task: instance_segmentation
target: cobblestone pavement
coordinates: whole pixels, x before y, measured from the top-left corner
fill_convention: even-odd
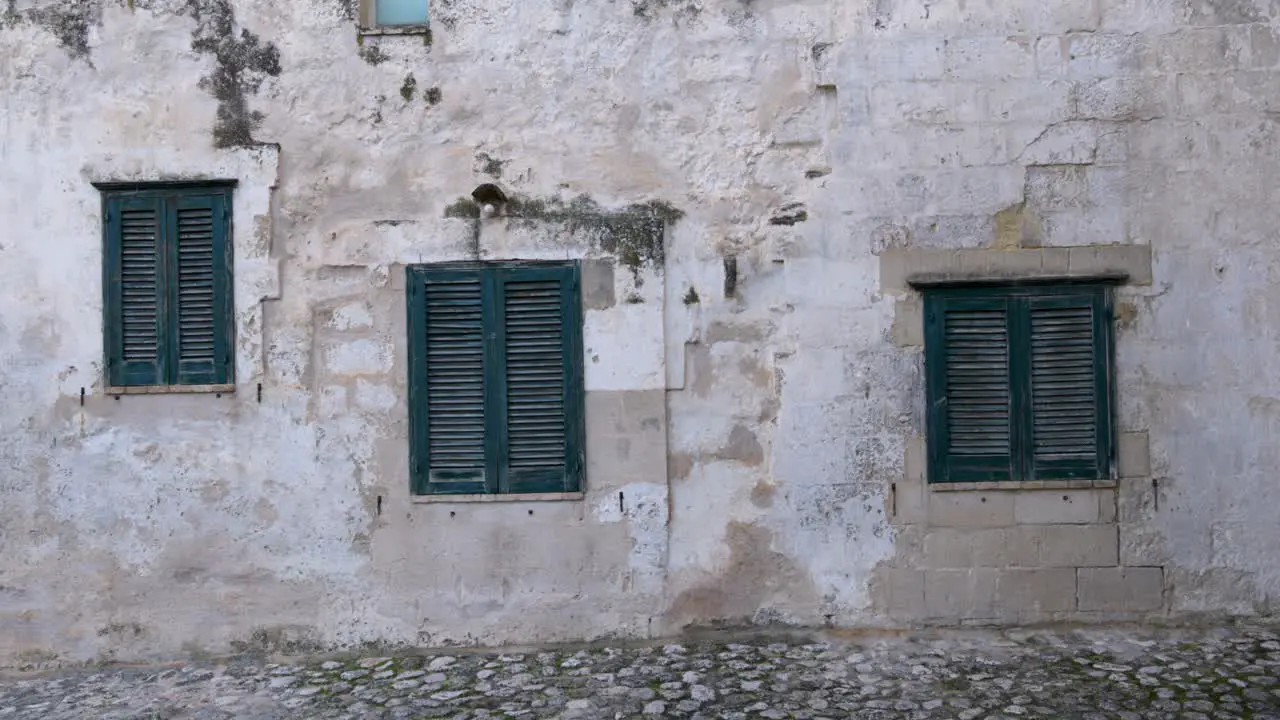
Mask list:
[[[838,637],[786,642],[688,642],[682,645],[357,659],[281,665],[242,660],[175,667],[93,669],[0,680],[0,718],[78,719],[147,718],[211,720],[225,718],[650,718],[960,718],[1077,718],[1280,719],[1280,635],[1269,630],[1243,629],[1175,633],[1146,630],[1095,629],[1074,631],[958,632],[909,637]]]

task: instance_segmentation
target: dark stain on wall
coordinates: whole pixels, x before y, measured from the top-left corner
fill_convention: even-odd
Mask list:
[[[476,156],[476,161],[481,172],[494,178],[501,178],[505,166],[509,161],[496,158],[484,152],[479,152]]]
[[[376,66],[390,58],[377,44],[371,44],[369,45],[361,45],[358,54],[364,61],[373,66]]]
[[[324,648],[316,628],[302,625],[282,625],[255,628],[248,638],[230,641],[233,651],[238,654],[261,656],[275,654],[297,655],[319,652]]]
[[[532,222],[547,222],[565,225],[570,233],[581,231],[588,232],[595,246],[617,258],[618,263],[631,269],[638,278],[641,267],[648,265],[659,271],[665,267],[665,227],[683,218],[684,212],[667,203],[657,200],[629,205],[620,209],[604,209],[587,195],[581,195],[567,203],[557,199],[511,197],[503,209],[503,214],[510,218]],[[445,208],[445,217],[480,217],[480,207],[471,198],[461,198]]]
[[[417,85],[416,77],[410,72],[405,78],[400,89],[400,93],[405,102],[411,101],[416,93]]]
[[[331,0],[343,19],[354,21],[357,17],[357,10],[358,0]]]
[[[278,76],[281,72],[279,52],[274,44],[264,41],[243,27],[237,35],[234,11],[229,0],[188,0],[186,11],[196,22],[192,40],[192,50],[214,56],[215,66],[212,72],[200,80],[200,87],[214,96],[219,102],[213,134],[215,146],[221,148],[262,145],[251,136],[262,121],[262,113],[248,109],[247,95],[257,91],[267,76]]]
[[[767,528],[732,520],[727,526],[726,541],[730,550],[729,564],[721,574],[681,593],[673,602],[667,615],[678,627],[705,626],[737,626],[745,624],[767,622],[777,613],[770,606],[778,597],[785,597],[788,603],[797,605],[816,604],[819,599],[810,577],[787,556],[772,549],[773,534]],[[760,502],[767,502],[762,495]]]
[[[687,0],[631,0],[632,7],[634,16],[646,20],[654,19],[663,11],[671,8],[676,16],[688,19],[694,19],[700,15],[701,9],[698,4]]]
[[[7,0],[5,10],[0,16],[0,27],[11,27],[21,23],[29,23],[42,27],[53,35],[64,49],[74,58],[89,61],[90,50],[89,41],[90,26],[101,24],[101,3],[83,0],[60,7],[33,8],[22,12],[18,11],[16,0]]]
[[[481,213],[479,204],[474,199],[467,197],[462,197],[445,207],[444,212],[444,218],[451,218],[478,219]]]
[[[804,221],[808,220],[808,214],[804,203],[793,202],[785,205],[775,212],[769,221],[769,225],[782,226],[791,226]]]
[[[455,0],[435,0],[431,3],[430,10],[430,20],[432,25],[439,25],[448,31],[452,31],[456,27],[457,19],[457,10],[455,6]]]

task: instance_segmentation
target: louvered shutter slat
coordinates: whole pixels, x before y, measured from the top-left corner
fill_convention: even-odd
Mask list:
[[[1087,478],[1103,477],[1105,459],[1099,457],[1099,433],[1104,431],[1099,422],[1100,375],[1098,349],[1101,345],[1097,332],[1098,293],[1029,299],[1032,474],[1034,479]]]
[[[483,492],[486,472],[486,414],[484,302],[482,283],[478,273],[441,271],[427,274],[417,290],[422,306],[425,343],[422,376],[425,380],[425,457],[428,492]]]
[[[108,283],[108,358],[110,383],[119,386],[155,385],[161,382],[164,369],[163,284],[162,207],[158,199],[150,198],[127,198],[111,202],[108,211],[108,241],[111,252]]]

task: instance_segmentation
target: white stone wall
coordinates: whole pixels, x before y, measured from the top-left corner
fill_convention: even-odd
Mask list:
[[[1106,0],[925,2],[921,0],[434,0],[431,37],[359,35],[352,0],[97,0],[76,4],[21,0],[0,11],[0,408],[0,619],[5,663],[161,656],[251,648],[305,650],[348,645],[522,642],[670,633],[688,625],[749,622],[858,625],[974,617],[962,606],[937,608],[922,531],[900,515],[924,416],[921,358],[900,322],[917,297],[881,282],[886,252],[1149,245],[1152,282],[1123,288],[1118,306],[1119,429],[1150,444],[1149,461],[1111,492],[1118,567],[1159,568],[1160,615],[1272,613],[1280,579],[1272,433],[1280,403],[1273,279],[1280,21],[1268,0]],[[609,278],[584,315],[589,464],[586,500],[560,503],[413,504],[407,489],[403,264],[477,257],[585,258]],[[102,393],[101,209],[92,181],[234,178],[237,389],[234,394],[110,398]],[[546,213],[585,195],[601,213],[653,202],[675,210],[661,261],[632,262],[592,231]],[[445,217],[480,182],[497,182],[532,219]],[[1116,587],[1106,569],[1053,574],[1054,587]],[[1116,616],[1124,598],[1061,610],[1078,619]],[[986,582],[970,572],[965,593]]]

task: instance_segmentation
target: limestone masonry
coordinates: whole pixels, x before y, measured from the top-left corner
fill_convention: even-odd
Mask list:
[[[431,0],[429,25],[379,26],[373,0],[8,0],[0,23],[0,666],[166,658],[247,650],[290,652],[667,637],[692,627],[758,625],[862,627],[1096,621],[1188,622],[1280,613],[1280,245],[1280,3],[1267,0]],[[495,260],[569,260],[582,313],[578,384],[583,412],[581,487],[545,495],[413,495],[412,446],[408,267]],[[1055,481],[931,483],[927,364],[930,283],[1108,281],[1115,359],[1100,381],[1113,392],[1112,472]],[[131,226],[109,208],[143,183],[232,181],[226,227],[231,382],[137,388],[112,382],[108,244]]]

